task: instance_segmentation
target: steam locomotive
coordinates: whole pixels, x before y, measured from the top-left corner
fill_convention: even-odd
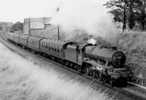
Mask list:
[[[97,79],[103,82],[103,83],[107,83],[111,85],[112,86],[126,86],[127,84],[127,82],[132,75],[131,71],[126,64],[126,58],[125,54],[121,51],[117,50],[113,48],[108,48],[98,45],[94,45],[90,43],[85,43],[83,44],[72,41],[68,41],[56,40],[48,38],[44,38],[31,36],[22,34],[8,33],[7,35],[7,39],[12,42],[35,51],[49,56],[52,59],[58,62],[66,65],[70,68],[77,71],[82,74],[85,74],[92,78]]]

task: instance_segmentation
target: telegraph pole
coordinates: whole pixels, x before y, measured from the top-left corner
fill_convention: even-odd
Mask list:
[[[60,7],[62,4],[62,0],[59,2],[59,4],[56,10],[56,14],[58,14],[60,10],[61,7]],[[59,41],[61,37],[60,36],[60,32],[59,25],[57,25],[57,29],[58,31],[57,36],[58,34],[58,39]]]

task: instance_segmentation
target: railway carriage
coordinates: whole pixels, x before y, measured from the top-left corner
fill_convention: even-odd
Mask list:
[[[14,39],[14,35],[13,37],[14,34],[9,32],[7,35],[7,39],[11,41],[15,40]]]
[[[14,33],[13,35],[13,39],[16,44],[19,44],[19,36],[21,35]]]
[[[19,44],[19,34],[14,33],[13,38],[15,43],[18,44]]]
[[[29,36],[28,41],[28,45],[27,43],[28,48],[29,48],[38,52],[40,51],[40,41],[45,38],[37,37]]]
[[[64,59],[64,57],[63,46],[65,42],[64,41],[56,40],[55,41],[51,39],[44,39],[40,41],[40,50],[43,52],[47,53],[49,55],[54,56],[59,58]]]
[[[28,40],[29,36],[27,35],[20,35],[19,40],[20,45],[25,46],[26,47],[28,43]]]
[[[8,33],[7,36],[8,40],[9,40],[15,43],[15,44],[19,44],[19,42],[20,38],[19,40],[20,34],[14,33]]]

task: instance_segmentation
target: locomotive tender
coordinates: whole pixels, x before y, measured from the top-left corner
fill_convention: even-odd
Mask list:
[[[98,79],[113,86],[124,86],[126,85],[128,80],[131,76],[131,71],[126,65],[126,57],[124,53],[115,49],[111,49],[96,45],[95,45],[88,43],[82,44],[72,41],[68,41],[56,40],[48,38],[37,37],[21,34],[12,33],[8,33],[7,35],[7,39],[10,41],[20,45],[24,47],[30,48],[30,49],[47,55],[54,60],[64,64],[73,69],[83,74],[87,74],[89,76],[93,78]]]

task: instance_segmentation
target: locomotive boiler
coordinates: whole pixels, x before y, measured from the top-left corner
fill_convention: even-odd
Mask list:
[[[116,49],[110,48],[106,48],[101,46],[97,46],[89,45],[84,48],[84,57],[86,65],[88,68],[88,73],[99,79],[103,81],[111,84],[112,85],[126,85],[128,80],[128,76],[129,78],[131,74],[131,72],[128,67],[127,67],[125,63],[126,63],[126,57],[124,53],[123,52]]]

